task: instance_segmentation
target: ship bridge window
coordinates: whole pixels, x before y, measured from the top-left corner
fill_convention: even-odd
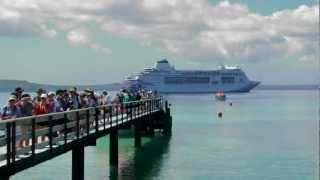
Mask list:
[[[235,83],[235,78],[233,77],[221,77],[221,82],[224,84],[231,84]]]

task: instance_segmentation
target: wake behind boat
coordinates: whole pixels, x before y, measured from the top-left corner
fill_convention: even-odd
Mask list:
[[[172,66],[169,63],[166,59],[156,62],[153,68],[145,68],[144,71],[136,75],[133,75],[126,78],[126,84],[128,88],[134,91],[141,89],[144,89],[156,91],[163,93],[209,93],[221,91],[226,92],[248,92],[259,84],[261,82],[253,81],[249,80],[245,73],[238,67],[222,66],[217,70],[177,70]]]

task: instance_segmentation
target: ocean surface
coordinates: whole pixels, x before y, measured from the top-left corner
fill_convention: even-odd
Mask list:
[[[120,161],[118,179],[127,180],[226,180],[317,180],[319,176],[319,96],[317,91],[263,90],[255,90],[249,93],[241,94],[227,94],[227,102],[217,102],[212,94],[190,95],[173,95],[166,97],[172,105],[171,109],[173,118],[173,132],[171,137],[166,138],[159,136],[152,139],[147,138],[143,139],[144,144],[142,148],[135,150],[131,132],[122,132],[119,144],[119,157]],[[71,152],[12,176],[12,180],[71,180]],[[86,147],[85,152],[85,180],[103,180],[114,179],[110,174],[108,150],[109,145],[107,137],[99,139],[96,147]],[[0,102],[5,102],[8,95],[7,93],[0,93]],[[224,113],[222,118],[217,117],[218,112]],[[228,105],[232,101],[232,106]]]

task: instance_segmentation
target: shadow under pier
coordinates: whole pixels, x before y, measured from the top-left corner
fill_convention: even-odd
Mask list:
[[[110,180],[138,180],[151,179],[151,177],[157,176],[160,171],[165,155],[168,154],[170,145],[171,135],[164,136],[156,136],[150,141],[145,144],[140,148],[136,149],[132,157],[128,159],[127,163],[119,167],[119,171],[113,168],[110,168]]]

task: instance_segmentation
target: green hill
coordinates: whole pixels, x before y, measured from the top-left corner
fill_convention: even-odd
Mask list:
[[[18,80],[0,80],[0,92],[8,92],[12,91],[17,87],[22,87],[25,91],[29,92],[33,92],[40,88],[46,89],[46,90],[50,91],[54,91],[58,89],[67,89],[71,87],[71,84],[70,86],[64,85],[56,85],[40,84],[26,81]],[[111,83],[113,84],[93,85],[76,85],[76,88],[77,86],[79,90],[82,90],[87,88],[91,88],[95,90],[104,90],[115,91],[121,89],[123,86],[123,84],[119,83]]]

